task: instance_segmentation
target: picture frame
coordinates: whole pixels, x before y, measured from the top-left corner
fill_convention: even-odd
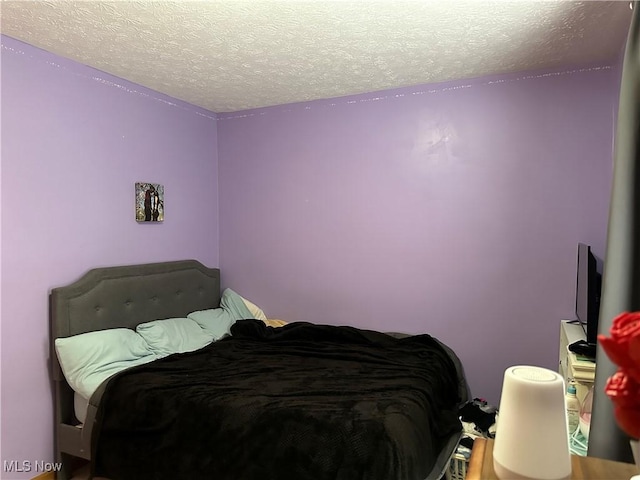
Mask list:
[[[135,199],[136,221],[140,223],[158,223],[164,221],[165,208],[164,203],[164,186],[161,184],[146,182],[135,182]]]

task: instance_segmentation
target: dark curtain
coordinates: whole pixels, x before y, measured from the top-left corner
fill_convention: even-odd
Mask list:
[[[634,1],[633,6],[633,15],[625,52],[621,85],[615,147],[613,183],[609,217],[606,255],[604,265],[603,288],[598,332],[607,335],[613,318],[623,311],[640,311],[640,14],[640,2]],[[614,419],[612,403],[603,391],[607,378],[615,372],[616,367],[608,358],[599,345],[595,356],[597,361],[593,408],[588,449],[588,455],[619,461],[633,462],[629,439],[618,427]]]

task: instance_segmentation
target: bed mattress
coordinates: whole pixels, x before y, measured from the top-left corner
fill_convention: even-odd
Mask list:
[[[89,405],[89,401],[83,397],[83,396],[76,392],[74,392],[74,410],[75,416],[79,423],[84,424],[86,419],[87,411]]]

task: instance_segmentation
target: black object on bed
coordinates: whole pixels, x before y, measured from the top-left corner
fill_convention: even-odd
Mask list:
[[[249,480],[253,479],[340,480],[413,480],[426,478],[449,435],[462,429],[457,414],[459,399],[456,367],[443,347],[428,334],[397,339],[384,334],[347,327],[294,323],[276,329],[256,320],[241,320],[232,327],[232,335],[192,353],[174,355],[120,373],[107,382],[94,429],[94,474],[116,479],[186,479]]]

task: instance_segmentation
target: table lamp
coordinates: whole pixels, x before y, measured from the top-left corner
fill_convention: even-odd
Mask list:
[[[556,480],[569,479],[571,475],[571,464],[567,418],[564,396],[565,390],[564,381],[559,374],[548,369],[532,366],[512,366],[505,371],[493,453],[494,470],[498,479]]]

